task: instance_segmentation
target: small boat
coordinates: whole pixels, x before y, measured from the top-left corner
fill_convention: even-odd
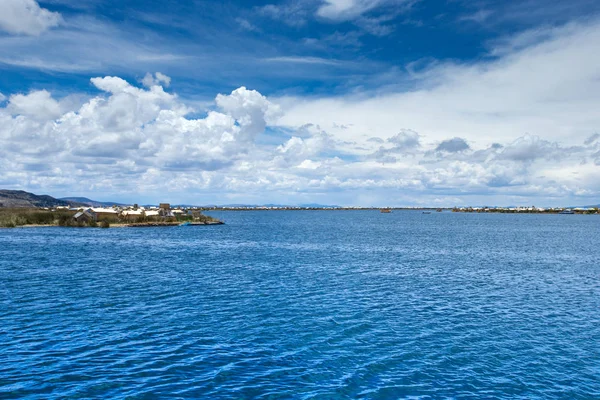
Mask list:
[[[384,208],[380,209],[380,212],[383,213],[390,213],[392,212],[391,209],[387,208]]]
[[[178,226],[190,226],[193,224],[189,221],[187,221],[182,223]]]
[[[439,208],[435,211],[438,212],[443,212],[443,209]]]
[[[429,211],[423,211],[422,214],[431,214],[431,212]]]
[[[575,212],[573,210],[569,209],[565,209],[558,213],[561,214],[575,214]]]

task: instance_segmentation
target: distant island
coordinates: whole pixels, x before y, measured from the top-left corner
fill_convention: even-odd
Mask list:
[[[57,199],[47,195],[41,196],[22,191],[0,190],[0,227],[9,228],[24,226],[102,227],[145,227],[191,225],[219,225],[224,223],[215,218],[202,214],[201,209],[190,207],[186,208],[178,207],[173,207],[168,203],[162,203],[158,206],[140,207],[136,204],[132,205],[122,205],[115,204],[111,206],[85,198],[63,199]]]
[[[555,207],[545,208],[532,206],[528,207],[467,207],[453,208],[452,212],[480,213],[502,213],[509,214],[518,213],[525,214],[529,213],[544,214],[599,214],[599,205],[594,206],[578,207]]]

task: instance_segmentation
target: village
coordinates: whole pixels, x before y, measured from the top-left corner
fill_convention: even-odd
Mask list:
[[[204,215],[198,207],[173,207],[168,203],[162,203],[158,206],[129,206],[115,205],[111,207],[96,207],[77,205],[60,205],[52,207],[38,207],[0,208],[0,227],[7,228],[22,226],[51,226],[74,227],[98,227],[102,228],[115,227],[144,227],[161,226],[220,225],[224,222],[207,215]]]
[[[161,226],[184,225],[201,225],[222,224],[221,221],[205,215],[196,207],[178,207],[172,208],[169,203],[160,203],[158,207],[154,206],[138,206],[136,203],[132,206],[123,206],[115,205],[111,207],[76,207],[60,206],[54,207],[51,211],[66,213],[70,218],[65,218],[65,213],[59,221],[59,225],[68,226],[76,225],[79,226],[95,226],[99,223],[101,227],[108,227],[109,225],[132,226]]]
[[[139,207],[136,205],[131,206],[95,207],[78,207],[58,206],[53,209],[57,211],[68,211],[75,212],[73,219],[77,222],[88,222],[92,221],[99,222],[104,220],[111,222],[127,221],[132,222],[141,222],[149,220],[170,219],[176,219],[180,216],[197,216],[200,212],[191,209],[171,208],[170,203],[162,203],[157,207]]]

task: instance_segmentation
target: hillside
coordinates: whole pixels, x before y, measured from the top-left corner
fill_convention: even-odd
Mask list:
[[[97,201],[84,197],[67,197],[65,198],[60,198],[59,200],[68,202],[72,203],[74,202],[83,204],[92,207],[112,207],[113,205],[122,206],[127,205],[115,202],[107,202]]]
[[[0,190],[0,207],[9,208],[45,207],[68,206],[72,205],[79,207],[80,203],[61,200],[55,198],[48,195],[38,195],[24,191],[16,190]]]

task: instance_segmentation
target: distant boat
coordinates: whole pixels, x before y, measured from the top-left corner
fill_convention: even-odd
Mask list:
[[[566,209],[558,213],[561,214],[574,214],[576,213],[572,210],[570,209]]]
[[[424,211],[421,213],[426,214],[431,214],[431,212],[429,211]]]
[[[439,208],[435,210],[437,211],[435,212],[443,212],[443,209]]]
[[[391,209],[387,208],[384,208],[380,209],[380,212],[383,213],[390,213],[392,212]]]
[[[187,221],[182,223],[178,226],[188,226],[192,225],[190,221]]]

